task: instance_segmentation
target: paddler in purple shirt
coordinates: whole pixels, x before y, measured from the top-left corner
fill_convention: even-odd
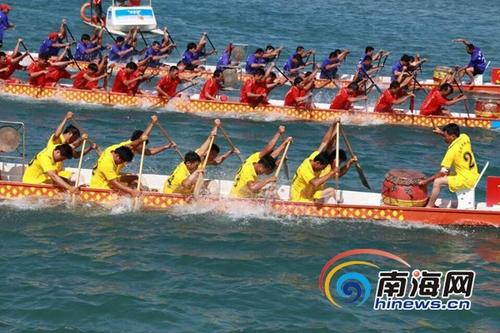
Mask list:
[[[200,58],[214,54],[216,51],[215,49],[205,53],[203,50],[207,42],[206,37],[207,33],[205,31],[197,44],[193,42],[188,43],[186,50],[182,56],[182,61],[184,64],[186,70],[195,70],[199,66],[203,64],[203,59]]]
[[[267,45],[263,57],[266,64],[268,64],[276,61],[277,58],[280,54],[283,48],[284,47],[280,47],[276,49],[275,47],[271,45]]]
[[[169,56],[168,51],[171,47],[172,46],[169,46],[162,48],[160,42],[156,41],[154,41],[147,49],[144,57],[142,60],[150,59],[148,66],[150,67],[157,68],[161,66],[161,64],[160,60],[168,57]]]
[[[91,40],[90,36],[87,34],[83,34],[80,41],[78,42],[74,56],[75,59],[81,61],[86,61],[90,62],[98,58],[98,53],[102,46],[101,44],[94,44]]]
[[[231,67],[231,55],[233,48],[234,48],[232,43],[229,43],[225,49],[222,55],[218,60],[216,65],[216,69],[223,71],[229,67]]]
[[[283,68],[286,73],[290,76],[296,76],[302,74],[299,72],[306,67],[312,64],[312,62],[304,62],[303,58],[311,55],[316,51],[312,50],[305,51],[304,46],[298,46],[295,53],[289,57]]]
[[[263,57],[265,52],[262,48],[258,48],[254,53],[248,57],[246,63],[245,70],[247,74],[255,74],[257,69],[260,68],[265,69],[266,65],[266,63]]]
[[[125,42],[125,38],[122,36],[118,36],[113,44],[112,43],[111,49],[109,53],[109,60],[113,62],[126,62],[127,60],[131,55],[134,50],[133,47],[132,47]]]
[[[379,67],[378,66],[374,66],[372,65],[373,59],[369,56],[365,56],[362,63],[357,65],[357,69],[353,79],[353,82],[357,82],[359,86],[359,82],[364,80],[368,80],[368,76],[372,76],[370,75],[377,71],[378,71]]]
[[[396,62],[393,65],[391,69],[392,76],[391,77],[391,82],[396,81],[400,83],[404,82],[403,81],[409,74],[407,71],[411,61],[412,60],[410,56],[406,54],[403,54],[401,58]]]
[[[380,59],[386,52],[383,50],[382,49],[378,51],[378,52],[374,54],[374,48],[371,46],[367,46],[365,49],[364,55],[359,59],[358,64],[358,65],[361,64],[366,56],[370,56],[374,62]]]
[[[343,62],[349,53],[348,49],[341,51],[339,48],[330,53],[328,58],[325,59],[321,65],[321,69],[320,76],[321,79],[333,79],[337,78],[337,73],[340,66]]]
[[[8,16],[8,14],[11,9],[11,7],[7,4],[0,4],[0,47],[1,49],[3,45],[3,41],[4,31],[15,27],[15,25],[9,23]]]
[[[464,39],[455,39],[454,42],[462,42],[466,47],[466,52],[471,55],[469,63],[464,67],[460,69],[459,73],[461,77],[466,74],[470,79],[469,85],[474,85],[474,77],[477,75],[483,74],[487,66],[487,62],[480,48],[476,46],[468,41]]]
[[[47,39],[45,39],[39,49],[39,55],[46,55],[49,57],[57,57],[60,49],[64,48],[71,45],[70,43],[63,43],[63,39],[65,38],[66,34],[65,25],[67,20],[63,19],[60,28],[59,32],[54,32],[50,33]]]

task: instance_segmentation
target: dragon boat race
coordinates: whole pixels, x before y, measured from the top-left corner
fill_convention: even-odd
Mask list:
[[[216,1],[88,0],[51,1],[0,1],[0,260],[0,332],[496,332],[500,326],[500,74],[499,3],[484,0],[443,2],[426,0],[402,3],[386,0],[358,3],[349,1],[275,2]]]

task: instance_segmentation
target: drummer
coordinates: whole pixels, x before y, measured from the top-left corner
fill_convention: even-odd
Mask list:
[[[336,190],[333,188],[324,188],[327,181],[337,174],[339,178],[346,174],[351,166],[358,160],[355,155],[344,165],[338,171],[336,168],[336,152],[334,149],[336,141],[336,133],[335,128],[337,122],[334,122],[326,132],[319,147],[307,158],[303,161],[297,170],[292,182],[290,190],[290,200],[297,202],[324,202],[331,198],[336,198]],[[346,161],[347,157],[345,151],[339,149],[339,165]]]
[[[454,90],[452,86],[448,83],[444,83],[434,88],[430,91],[425,99],[422,103],[420,107],[420,114],[426,116],[438,116],[443,115],[450,116],[451,114],[446,108],[446,106],[453,105],[468,98],[464,95],[460,95],[451,99],[448,99],[448,96],[452,94]]]
[[[464,133],[461,134],[459,126],[453,123],[451,123],[441,128],[435,128],[434,133],[443,137],[444,141],[448,144],[448,149],[441,163],[441,170],[431,177],[419,182],[419,185],[425,186],[433,181],[432,192],[426,207],[433,208],[440,192],[441,187],[447,186],[451,192],[464,191],[473,189],[479,177],[478,169],[472,148],[470,139],[468,135]],[[454,169],[454,173],[449,172]]]
[[[455,39],[454,42],[462,42],[466,47],[466,52],[471,55],[469,63],[459,71],[459,76],[467,75],[470,79],[469,85],[474,85],[474,77],[477,75],[483,74],[487,66],[487,62],[480,48],[476,46],[470,42],[464,39]]]
[[[280,126],[277,132],[264,148],[259,152],[255,152],[246,159],[239,169],[235,177],[230,194],[230,198],[251,198],[256,197],[265,186],[276,181],[276,177],[272,176],[262,180],[259,180],[259,176],[264,175],[268,175],[272,173],[276,166],[276,159],[285,148],[288,142],[291,142],[292,137],[288,137],[276,150],[273,150],[280,137],[285,131],[285,126]]]

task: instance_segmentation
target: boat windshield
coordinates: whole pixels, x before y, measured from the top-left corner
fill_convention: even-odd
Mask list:
[[[115,7],[124,7],[143,6],[147,6],[151,7],[152,0],[112,0],[112,6]]]

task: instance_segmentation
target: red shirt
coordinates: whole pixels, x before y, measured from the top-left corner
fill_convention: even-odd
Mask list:
[[[443,96],[442,96],[437,87],[432,89],[423,102],[420,108],[420,114],[425,116],[432,115],[439,115],[442,107],[446,104],[449,100]]]
[[[48,74],[43,74],[34,78],[30,77],[28,83],[29,81],[29,84],[34,86],[41,87],[45,86],[46,76]],[[33,62],[29,67],[27,72],[31,75],[33,73],[39,72],[44,70],[48,67],[44,66],[40,66],[37,62]]]
[[[6,63],[4,64],[0,64],[0,69],[8,68],[8,70],[6,71],[0,72],[0,79],[3,80],[8,80],[12,74],[13,74],[16,69],[22,69],[23,67],[18,64],[13,64],[11,58],[9,57],[6,58]]]
[[[252,92],[254,89],[255,82],[253,78],[245,81],[244,84],[241,89],[240,94],[240,102],[243,103],[250,103],[251,101],[252,100],[248,97],[248,93]]]
[[[129,73],[124,69],[120,69],[117,74],[114,82],[112,88],[112,92],[123,93],[129,93],[129,87],[123,82],[133,79],[133,76],[134,72]]]
[[[87,90],[96,89],[98,86],[98,81],[90,81],[86,80],[84,76],[86,74],[91,77],[97,77],[93,75],[92,75],[87,71],[89,70],[83,70],[78,73],[74,79],[73,84],[73,88],[78,89],[83,89]]]
[[[140,84],[145,81],[145,79],[141,79],[141,80],[134,81],[134,82],[128,85],[128,93],[131,95],[140,94],[143,92],[140,92],[139,87]],[[143,75],[143,74],[141,71],[137,70],[133,72],[131,76],[131,79],[134,79],[139,77]]]
[[[214,97],[218,94],[218,92],[221,87],[219,83],[213,78],[210,78],[210,79],[206,81],[201,90],[200,95],[200,100],[208,100],[207,95],[208,94]]]
[[[54,66],[50,66],[48,69],[48,74],[46,75],[45,84],[47,86],[53,86],[57,83],[62,79],[64,78],[69,79],[71,78],[71,74],[65,69],[60,67]]]
[[[295,106],[293,107],[299,106],[299,102],[298,104],[297,99],[299,97],[303,97],[303,92],[300,88],[296,86],[292,86],[288,91],[285,96],[284,103],[285,106]]]
[[[379,98],[374,110],[374,112],[387,113],[391,113],[395,111],[391,108],[397,96],[392,94],[392,93],[388,88]]]
[[[179,85],[181,81],[178,77],[174,79],[172,79],[167,75],[165,75],[159,82],[157,86],[164,91],[167,95],[167,96],[171,98],[175,96],[176,94],[178,83]]]
[[[348,110],[352,108],[352,104],[349,100],[350,97],[355,97],[355,94],[354,96],[350,96],[348,92],[347,88],[342,88],[331,102],[330,109],[341,110]]]

